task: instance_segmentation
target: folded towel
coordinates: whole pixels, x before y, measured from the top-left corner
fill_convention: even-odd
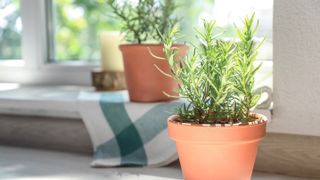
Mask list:
[[[157,103],[139,103],[129,102],[127,91],[117,91],[115,92],[105,92],[101,93],[95,92],[81,92],[79,95],[78,107],[83,120],[89,134],[94,147],[94,159],[92,163],[92,167],[111,166],[125,166],[129,165],[148,166],[161,166],[169,164],[177,159],[177,155],[175,145],[173,141],[169,139],[166,128],[167,126],[167,118],[174,113],[175,108],[183,101],[176,101]]]

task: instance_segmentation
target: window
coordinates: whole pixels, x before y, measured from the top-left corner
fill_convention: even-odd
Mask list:
[[[119,31],[120,27],[120,22],[110,16],[109,10],[104,0],[91,1],[69,0],[52,0],[49,4],[49,21],[52,22],[50,36],[50,62],[77,61],[96,61],[100,59],[100,55],[98,39],[100,31]],[[267,0],[262,2],[254,0],[200,0],[196,1],[192,0],[175,0],[180,7],[177,14],[183,18],[182,27],[187,35],[187,37],[192,37],[194,24],[200,26],[203,18],[216,20],[218,26],[222,26],[225,31],[225,37],[233,37],[234,33],[233,29],[234,23],[239,23],[240,18],[252,14],[255,10],[256,15],[260,20],[260,29],[257,35],[260,36],[267,35],[268,39],[262,48],[259,59],[272,59],[272,10],[273,0]]]
[[[92,69],[97,67],[100,58],[99,35],[102,31],[119,31],[121,22],[111,16],[110,11],[104,0],[0,0],[0,81],[45,84],[65,84],[88,85],[91,83],[89,74]],[[267,0],[263,1],[249,0],[175,0],[179,6],[177,14],[182,17],[181,26],[187,38],[193,37],[193,28],[196,24],[200,28],[202,18],[217,20],[217,25],[221,27],[226,31],[225,36],[228,38],[233,37],[234,33],[231,27],[240,22],[240,18],[252,13],[254,10],[261,24],[258,36],[267,35],[268,39],[264,46],[260,52],[259,60],[272,60],[272,12],[273,0]],[[261,68],[268,70],[268,77],[272,77],[272,61],[264,61],[264,64],[268,64],[267,68]],[[14,61],[14,59],[23,59],[23,61]],[[131,2],[131,0],[118,0],[125,1]]]
[[[21,59],[21,34],[22,26],[19,9],[19,5],[20,5],[18,0],[1,0],[0,3],[0,60],[4,60]]]

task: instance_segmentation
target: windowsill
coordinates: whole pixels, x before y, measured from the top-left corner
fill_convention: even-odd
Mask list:
[[[26,115],[30,116],[34,116],[57,117],[66,118],[81,119],[77,104],[78,96],[81,91],[91,91],[94,89],[91,87],[77,86],[25,86],[17,84],[12,83],[0,84],[0,114]],[[256,112],[264,114],[270,119],[270,110],[266,109],[260,109]]]
[[[73,86],[21,86],[17,84],[8,83],[0,85],[0,113],[4,114],[23,115],[37,116],[54,117],[72,118],[81,119],[80,115],[77,109],[77,98],[80,91],[87,91],[93,89],[89,87]]]

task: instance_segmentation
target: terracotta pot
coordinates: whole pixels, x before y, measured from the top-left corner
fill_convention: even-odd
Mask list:
[[[165,57],[163,50],[163,45],[159,44],[130,44],[126,45],[120,45],[120,50],[122,51],[124,63],[126,80],[130,98],[131,101],[145,102],[164,101],[173,99],[163,94],[163,91],[171,95],[179,95],[173,90],[178,88],[177,82],[170,78],[162,74],[154,65],[155,64],[162,70],[167,73],[171,74],[169,68],[169,63],[165,60],[161,60],[157,59],[150,54],[150,51],[155,55],[161,57]],[[179,48],[179,55],[180,57],[185,55],[188,49],[188,47],[184,45],[175,45],[175,47]],[[148,48],[150,48],[149,52]]]
[[[171,116],[168,120],[168,133],[171,138],[176,141],[176,145],[182,169],[183,175],[186,180],[250,180],[252,173],[259,142],[265,135],[266,127],[266,120],[264,116],[256,114],[254,114],[262,119],[256,124],[252,125],[230,126],[224,126],[220,127],[214,126],[208,126],[188,124],[184,124],[174,121],[179,116]]]

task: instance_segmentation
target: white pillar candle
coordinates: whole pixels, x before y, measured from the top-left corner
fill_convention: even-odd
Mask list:
[[[119,45],[123,43],[124,43],[123,36],[118,32],[102,32],[100,35],[100,39],[101,59],[101,66],[104,71],[123,71],[124,69],[121,51],[119,49]]]

